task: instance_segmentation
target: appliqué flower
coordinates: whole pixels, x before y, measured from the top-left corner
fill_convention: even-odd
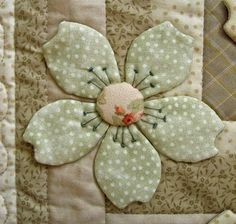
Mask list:
[[[24,134],[24,140],[34,145],[35,151],[35,157],[38,162],[51,165],[59,165],[75,161],[90,152],[95,146],[99,145],[99,149],[95,159],[94,171],[99,186],[109,199],[121,209],[134,201],[148,202],[156,190],[161,178],[161,163],[158,152],[176,161],[191,162],[196,162],[215,156],[218,151],[214,145],[215,138],[223,128],[223,123],[213,110],[201,101],[191,97],[183,96],[160,98],[149,98],[167,91],[179,85],[186,79],[191,65],[192,55],[192,38],[178,31],[169,21],[150,29],[143,33],[133,41],[127,55],[125,70],[125,81],[121,81],[113,52],[106,38],[93,29],[80,24],[68,22],[61,22],[57,35],[44,45],[44,54],[51,73],[58,85],[68,93],[85,98],[93,99],[95,103],[81,102],[77,100],[60,100],[50,104],[39,110],[32,118]]]

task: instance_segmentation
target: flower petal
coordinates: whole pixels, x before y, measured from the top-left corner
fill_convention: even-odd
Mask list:
[[[3,120],[7,112],[8,107],[7,94],[5,86],[0,82],[0,121]]]
[[[44,55],[52,76],[53,76],[60,87],[64,89],[67,93],[74,94],[78,96],[89,98],[97,98],[101,88],[111,83],[121,82],[114,54],[110,45],[106,38],[101,34],[95,30],[87,26],[78,23],[66,22],[62,22],[59,26],[58,33],[48,42],[44,46]]]
[[[146,202],[150,200],[156,190],[160,180],[161,174],[161,162],[158,154],[150,143],[138,130],[135,125],[129,126],[130,132],[126,127],[119,128],[118,135],[116,134],[117,128],[112,126],[108,131],[97,154],[95,161],[95,175],[99,185],[103,191],[113,204],[120,208],[123,208],[133,201],[137,201]],[[137,141],[132,142],[133,137]],[[122,134],[124,137],[122,142]]]
[[[190,66],[192,61],[192,48],[193,38],[182,33],[178,30],[169,22],[165,22],[144,32],[134,40],[128,52],[125,69],[126,71],[126,81],[139,88],[145,97],[149,97],[153,95],[167,91],[181,84],[186,78],[190,70]]]
[[[6,170],[7,166],[7,161],[8,159],[7,152],[4,146],[0,140],[0,156],[1,154],[0,161],[0,174],[1,174]]]
[[[157,150],[167,156],[176,161],[193,162],[197,162],[211,157],[217,154],[218,150],[216,149],[214,144],[216,136],[221,132],[224,126],[223,123],[213,110],[209,106],[194,98],[181,96],[179,97],[171,97],[145,102],[144,119],[137,123],[144,134],[152,143]]]
[[[219,214],[213,219],[207,224],[235,224],[236,222],[236,214],[234,213],[230,210],[226,210],[224,211]]]
[[[4,224],[6,221],[7,215],[7,211],[4,198],[0,195],[0,224]]]
[[[25,141],[31,143],[35,149],[35,157],[38,162],[51,165],[59,165],[77,160],[92,150],[99,141],[107,129],[107,124],[103,123],[98,115],[95,111],[95,105],[91,103],[83,103],[73,100],[60,100],[44,107],[37,112],[31,120],[25,132],[23,137]]]

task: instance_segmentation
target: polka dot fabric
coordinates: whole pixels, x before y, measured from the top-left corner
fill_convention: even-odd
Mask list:
[[[69,93],[88,98],[94,98],[98,102],[84,103],[74,100],[60,100],[43,108],[36,113],[30,122],[24,134],[24,140],[35,146],[35,159],[41,163],[52,165],[59,165],[77,160],[92,150],[96,145],[100,146],[95,161],[95,174],[98,184],[113,204],[120,208],[126,207],[130,202],[137,201],[146,202],[150,200],[156,189],[160,180],[161,172],[161,165],[158,151],[176,161],[195,162],[212,157],[217,153],[214,143],[215,137],[223,128],[223,124],[216,114],[206,105],[197,99],[189,97],[171,97],[150,101],[146,100],[151,96],[169,90],[184,81],[188,74],[191,62],[193,39],[177,30],[170,22],[166,22],[143,33],[133,42],[127,56],[126,73],[126,82],[121,82],[112,50],[106,39],[96,31],[81,24],[62,22],[57,35],[44,46],[45,57],[52,75],[60,86]],[[124,115],[123,126],[114,119],[109,123],[107,118],[109,110],[99,109],[98,104],[108,106],[115,103],[112,107],[113,113],[119,116]],[[103,91],[108,88],[117,93],[113,100],[109,101]],[[139,91],[138,97],[126,96],[129,91],[123,91],[124,86],[128,86],[137,93]],[[140,113],[136,121],[134,114],[135,111]],[[130,110],[128,114],[125,113],[126,106]],[[131,103],[126,105],[129,98]],[[111,90],[110,97],[114,95]],[[119,97],[120,102],[115,102]]]
[[[110,200],[119,208],[123,208],[133,201],[140,201],[145,202],[149,201],[155,192],[161,176],[161,164],[159,156],[157,152],[146,138],[137,130],[136,126],[132,125],[130,128],[137,141],[132,142],[132,139],[126,138],[126,147],[122,147],[119,142],[114,142],[113,137],[116,133],[116,128],[112,127],[108,132],[106,136],[103,140],[99,151],[95,160],[95,175],[98,182],[103,191]],[[127,128],[124,132],[124,136],[129,136]],[[117,138],[122,138],[121,133]]]
[[[170,90],[184,81],[189,73],[192,60],[192,47],[193,41],[192,37],[186,35],[177,30],[170,22],[165,22],[144,32],[134,40],[128,52],[126,64],[125,68],[126,72],[126,81],[132,84],[141,90],[144,96],[147,97]],[[149,86],[151,88],[145,88]]]
[[[59,86],[64,89],[67,93],[74,94],[78,96],[89,98],[96,98],[101,90],[91,83],[94,82],[97,86],[104,87],[105,84],[120,82],[120,78],[114,54],[110,45],[104,36],[95,30],[87,26],[81,24],[69,22],[62,22],[59,26],[57,35],[44,45],[44,55],[52,76],[53,76]]]
[[[178,96],[180,97],[167,97],[162,99],[149,101],[145,103],[145,115],[144,119],[148,119],[150,123],[156,123],[158,127],[154,128],[149,124],[142,121],[137,124],[147,138],[151,141],[154,147],[163,154],[176,161],[193,162],[197,162],[212,157],[218,153],[218,151],[215,147],[214,142],[216,137],[223,129],[223,123],[213,110],[208,106],[202,102],[194,98],[190,97]],[[166,123],[155,117],[161,117],[165,115]],[[155,109],[161,109],[161,114]]]
[[[82,124],[92,119],[97,116],[96,112],[85,116],[83,112],[90,111],[95,111],[95,104],[83,103],[73,100],[60,100],[48,105],[43,108],[36,113],[30,122],[23,136],[24,140],[35,146],[35,157],[38,162],[50,165],[59,165],[77,160],[86,154],[94,148],[106,130],[107,126],[106,124],[102,124],[98,131],[93,131],[93,126],[99,123],[99,119],[95,119],[83,128]]]

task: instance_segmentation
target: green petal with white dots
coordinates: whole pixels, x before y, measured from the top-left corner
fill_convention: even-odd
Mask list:
[[[158,151],[159,152],[176,161],[193,162],[197,162],[215,156],[218,152],[214,144],[216,136],[222,131],[224,126],[222,121],[212,109],[201,101],[191,97],[180,96],[178,97],[169,97],[157,100],[153,100],[145,102],[144,118],[137,123],[140,129]]]
[[[137,87],[143,93],[144,97],[148,97],[160,93],[167,91],[181,84],[187,77],[189,73],[192,60],[193,49],[192,48],[193,38],[182,33],[178,30],[169,22],[165,22],[144,32],[134,40],[128,52],[125,69],[126,71],[126,81]]]
[[[87,98],[96,98],[102,88],[107,84],[120,82],[120,78],[117,65],[112,48],[106,38],[102,34],[87,26],[78,23],[68,22],[62,22],[59,26],[58,33],[48,42],[43,47],[46,61],[51,73],[58,85],[68,93]]]
[[[108,131],[100,147],[95,160],[95,175],[99,185],[102,190],[111,201],[115,205],[119,208],[123,208],[134,201],[146,202],[150,200],[156,190],[160,180],[161,174],[161,164],[159,156],[157,152],[150,143],[138,130],[135,125],[131,125],[129,130],[125,127],[118,129],[118,136],[117,133],[117,127],[111,127]]]
[[[97,144],[107,129],[107,124],[103,123],[95,110],[95,104],[91,103],[84,103],[74,100],[59,100],[44,107],[35,114],[31,120],[25,132],[23,137],[25,141],[30,143],[34,146],[35,158],[40,163],[51,165],[59,165],[77,160],[92,150]]]

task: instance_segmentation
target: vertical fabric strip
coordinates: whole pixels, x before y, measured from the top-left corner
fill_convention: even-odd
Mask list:
[[[47,16],[47,0],[33,1],[28,1],[16,0],[16,26],[15,33],[16,55],[16,60],[15,64],[16,70],[16,142],[17,146],[16,159],[16,167],[17,175],[16,179],[17,187],[17,204],[18,208],[17,213],[18,223],[27,224],[37,223],[44,224],[48,224],[47,203],[47,168],[44,166],[39,164],[34,160],[32,147],[24,142],[22,138],[22,135],[29,121],[35,112],[45,105],[47,104],[46,70],[41,48],[46,38]]]
[[[92,224],[105,224],[105,205],[103,195],[98,187],[94,178],[93,164],[96,153],[96,149],[94,151],[74,163],[68,164],[58,167],[49,167],[48,172],[48,191],[49,215],[50,223],[64,224],[68,223],[73,224],[81,223]],[[64,20],[81,23],[89,26],[101,32],[105,35],[105,0],[96,1],[98,0],[70,0],[68,3],[63,0],[49,0],[48,11],[48,40],[56,33],[60,22]],[[53,102],[58,99],[72,98],[79,100],[79,99],[67,94],[57,86],[49,73],[47,77],[48,95],[49,102]]]
[[[0,138],[7,152],[7,168],[4,172],[0,174],[0,193],[1,199],[0,210],[0,222],[6,224],[17,224],[16,215],[16,200],[15,177],[15,78],[14,63],[15,59],[14,42],[14,27],[15,23],[14,14],[14,0],[7,0],[5,1],[1,1],[0,6],[0,21],[4,33],[3,42],[2,40],[3,48],[3,54],[0,63],[0,81],[5,87],[7,92],[7,96],[8,106],[7,113],[5,119],[0,122]],[[6,209],[5,210],[6,216],[2,213],[4,205],[1,204],[4,199]],[[1,153],[0,160],[4,159]]]

